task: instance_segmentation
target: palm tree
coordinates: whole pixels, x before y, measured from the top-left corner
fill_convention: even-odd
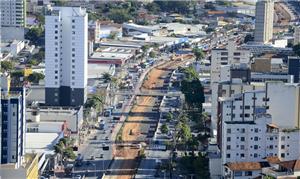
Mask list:
[[[105,83],[107,83],[111,82],[113,77],[112,76],[110,73],[106,72],[102,74],[102,78],[103,78]]]

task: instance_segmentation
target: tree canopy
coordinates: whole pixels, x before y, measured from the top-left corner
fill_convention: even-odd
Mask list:
[[[300,43],[299,43],[295,45],[294,44],[293,49],[294,53],[298,56],[300,56]]]
[[[39,81],[45,78],[45,75],[41,73],[34,72],[28,76],[28,81],[35,83],[39,83]]]
[[[1,71],[12,71],[14,67],[14,63],[11,61],[2,61],[1,64]]]
[[[128,12],[126,9],[113,9],[108,13],[108,17],[116,23],[122,23],[127,22],[132,19],[132,17]]]
[[[43,30],[42,26],[38,26],[40,27],[36,27],[30,28],[28,32],[26,33],[25,38],[26,39],[30,40],[31,43],[38,46],[44,45],[44,28]]]
[[[196,61],[198,61],[204,58],[205,56],[205,54],[201,49],[196,47],[197,48],[193,48],[192,52],[193,52],[196,58]]]

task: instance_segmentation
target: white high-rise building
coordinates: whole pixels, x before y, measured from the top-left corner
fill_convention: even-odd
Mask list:
[[[8,27],[24,27],[26,24],[26,0],[2,0],[0,1],[1,17],[1,26]]]
[[[46,105],[72,106],[83,105],[86,99],[87,75],[88,37],[88,14],[86,13],[86,9],[79,7],[55,7],[49,11],[45,18],[45,49],[46,77],[45,81],[46,83]]]
[[[300,43],[300,26],[298,26],[294,28],[294,45],[296,45]]]
[[[228,66],[235,65],[239,65],[244,64],[244,66],[248,66],[250,62],[251,56],[251,54],[249,50],[241,50],[237,48],[236,49],[236,45],[233,41],[229,41],[227,49],[213,49],[212,51],[211,64],[211,86],[212,94],[211,98],[212,108],[212,130],[216,129],[217,118],[218,92],[218,86],[220,82],[222,82],[221,70],[223,66],[230,65]]]
[[[255,26],[254,39],[256,42],[267,43],[273,38],[273,24],[274,8],[274,4],[273,0],[261,0],[256,3],[256,9],[255,18],[256,16]]]
[[[283,124],[273,119],[278,117],[279,115],[275,113],[271,117],[272,111],[271,109],[277,108],[278,111],[284,111],[289,109],[290,107],[284,107],[285,102],[291,101],[289,98],[282,98],[282,103],[280,108],[276,103],[278,101],[273,101],[273,97],[275,100],[279,94],[274,93],[279,91],[273,88],[268,90],[269,85],[267,85],[265,90],[255,90],[243,93],[227,98],[220,98],[220,122],[222,126],[220,128],[221,133],[220,135],[219,144],[221,148],[222,158],[222,167],[229,163],[244,162],[259,162],[268,157],[278,157],[281,161],[294,160],[298,159],[300,155],[300,147],[299,143],[300,135],[299,129],[297,128],[293,118],[288,115],[289,111],[285,112],[285,118],[281,118],[282,122],[288,123],[291,125],[281,125]],[[288,91],[291,86],[282,84],[277,86],[283,91],[286,90]],[[223,167],[221,175],[226,176],[226,171]],[[257,176],[253,176],[250,178],[254,178]],[[274,85],[277,83],[270,83]]]

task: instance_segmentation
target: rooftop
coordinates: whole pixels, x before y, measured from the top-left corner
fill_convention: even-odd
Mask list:
[[[247,171],[260,170],[265,167],[269,167],[270,166],[268,162],[235,162],[233,163],[227,163],[225,164],[230,170],[235,171]]]

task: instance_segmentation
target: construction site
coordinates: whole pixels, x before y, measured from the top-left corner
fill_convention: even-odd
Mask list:
[[[156,96],[152,95],[148,96],[145,95],[141,96],[136,95],[133,101],[132,107],[117,137],[118,142],[115,146],[114,153],[115,159],[111,167],[110,173],[105,178],[126,179],[133,178],[139,165],[139,158],[143,153],[144,149],[152,139],[158,124],[159,116],[159,105],[162,99],[162,96]],[[167,88],[166,83],[170,78],[172,71],[194,59],[194,55],[181,55],[179,56],[175,56],[162,64],[155,67],[149,71],[141,85],[140,91],[146,94],[148,93],[166,91]]]

